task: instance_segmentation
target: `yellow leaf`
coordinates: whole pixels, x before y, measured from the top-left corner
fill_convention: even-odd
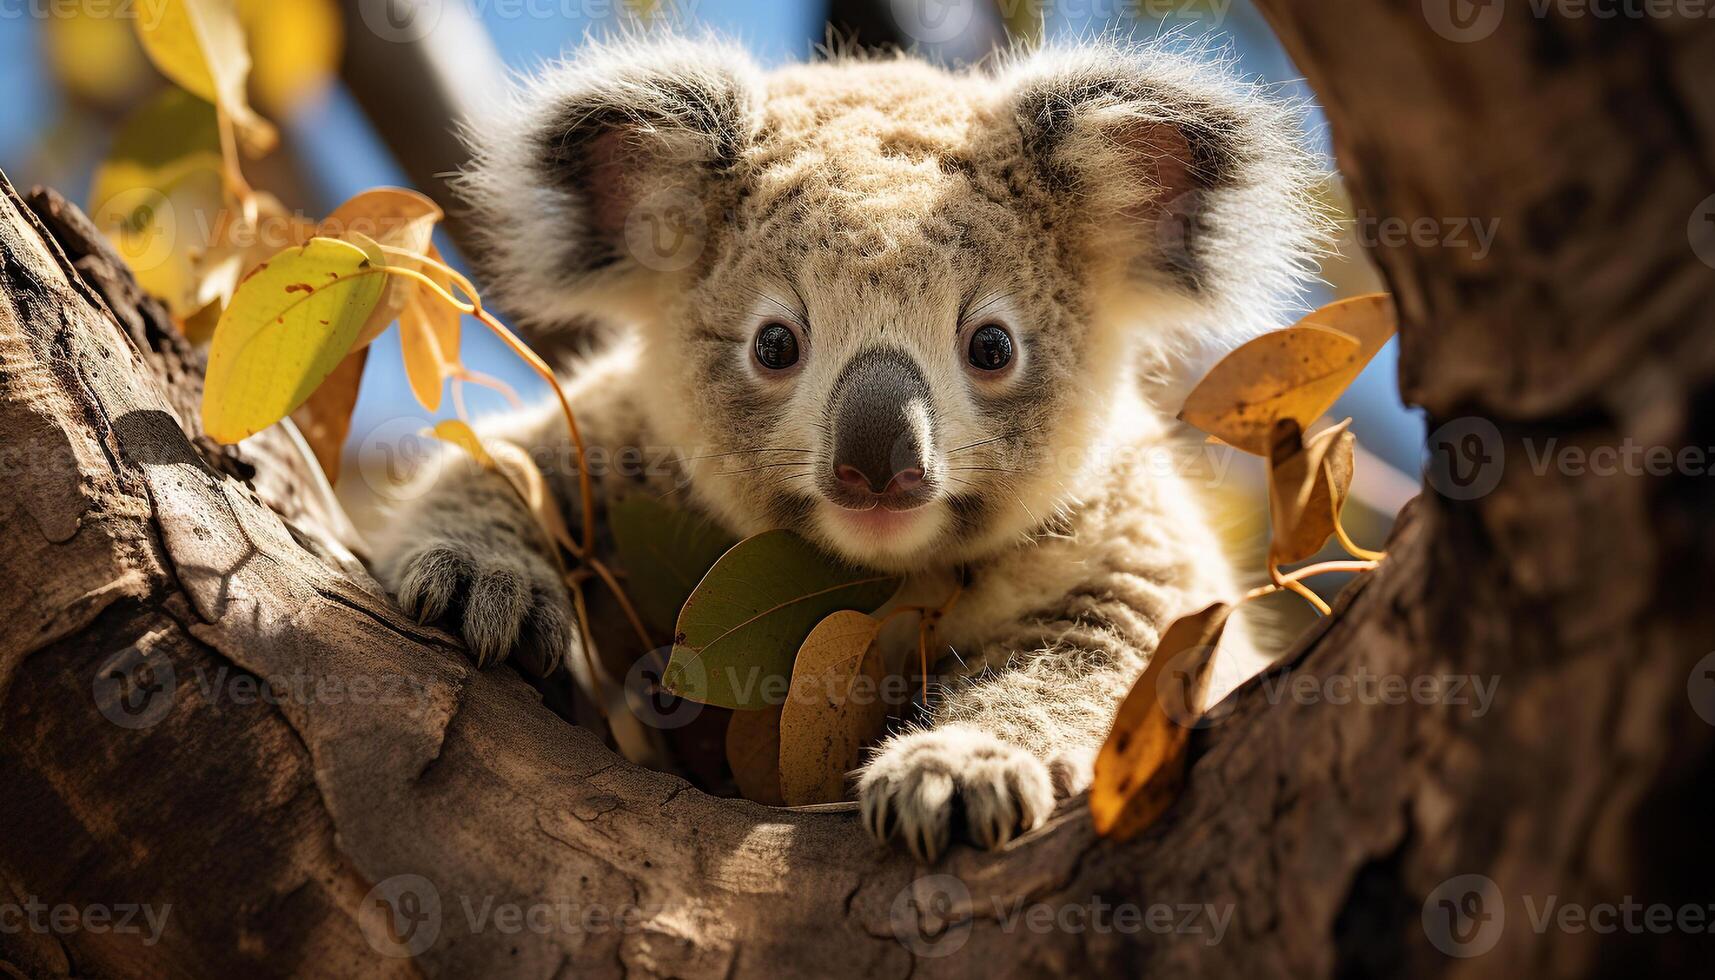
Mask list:
[[[286,250],[252,271],[236,290],[217,327],[211,347],[202,407],[204,430],[218,442],[235,443],[276,422],[302,404],[352,349],[359,330],[378,302],[385,284],[381,254],[335,239],[315,238],[304,246]]]
[[[1390,296],[1374,293],[1328,305],[1312,313],[1292,327],[1260,336],[1226,355],[1188,396],[1179,418],[1244,451],[1267,456],[1272,428],[1277,419],[1294,419],[1304,431],[1317,421],[1333,404],[1396,330],[1397,316]]]
[[[218,123],[213,105],[183,91],[169,90],[143,104],[124,124],[107,159],[97,168],[91,188],[91,216],[133,271],[143,289],[163,300],[175,316],[186,317],[207,305],[214,297],[202,296],[195,266],[197,250],[207,244],[199,239],[200,231],[225,211]]]
[[[779,768],[782,706],[773,706],[755,710],[733,711],[726,733],[726,754],[741,794],[747,799],[774,806],[784,805]]]
[[[1270,557],[1278,564],[1289,564],[1312,558],[1335,532],[1336,521],[1349,491],[1355,467],[1355,437],[1349,432],[1350,418],[1305,440],[1294,419],[1280,419],[1276,424],[1274,443],[1270,450],[1268,478],[1272,531]]]
[[[278,199],[265,191],[255,194],[258,221],[252,225],[239,210],[223,208],[205,246],[192,249],[191,258],[193,296],[196,302],[224,307],[245,275],[283,249],[303,245],[316,235],[315,225],[302,217],[289,213]]]
[[[448,419],[437,423],[431,430],[435,437],[461,448],[486,469],[497,470],[497,464],[473,429],[464,421],[457,419]]]
[[[62,8],[42,21],[44,54],[55,76],[66,89],[81,99],[110,106],[128,105],[148,70],[136,38],[122,17],[114,16],[118,5],[108,2],[86,2]]]
[[[272,126],[255,114],[248,103],[246,87],[252,63],[234,0],[153,0],[146,15],[133,19],[145,52],[160,71],[180,87],[218,106],[240,129],[248,144],[259,152],[271,148],[278,137]]]
[[[337,482],[344,445],[350,431],[352,414],[355,408],[368,354],[368,350],[355,350],[346,356],[303,405],[292,413],[292,417],[321,466],[330,485]]]
[[[878,619],[859,612],[841,610],[823,619],[802,643],[794,663],[788,697],[780,717],[779,781],[785,803],[793,806],[842,801],[846,796],[846,775],[860,764],[862,751],[883,733],[888,707],[881,694],[885,675],[880,656],[870,653],[882,625]]]
[[[1146,669],[1121,704],[1113,726],[1096,759],[1089,799],[1094,828],[1100,835],[1124,841],[1151,825],[1177,797],[1183,784],[1186,764],[1185,752],[1194,719],[1204,710],[1214,653],[1231,610],[1226,603],[1217,603],[1176,621],[1166,630]]]
[[[431,199],[414,191],[397,188],[377,188],[360,193],[340,205],[319,227],[318,235],[351,241],[357,236],[366,237],[382,245],[425,255],[430,247],[434,228],[445,215]],[[404,277],[391,277],[382,299],[359,334],[358,347],[367,346],[401,315],[409,298],[421,285]]]
[[[333,0],[239,0],[239,16],[251,43],[253,59],[252,88],[262,106],[279,117],[320,95],[333,80],[344,46],[343,26]]]

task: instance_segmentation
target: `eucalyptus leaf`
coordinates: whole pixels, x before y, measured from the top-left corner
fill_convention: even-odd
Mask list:
[[[900,578],[853,567],[825,554],[791,532],[776,530],[749,537],[725,553],[698,585],[679,615],[673,652],[663,680],[669,691],[687,699],[742,710],[755,709],[785,701],[797,651],[818,622],[842,609],[870,613],[885,604],[899,588]]]
[[[681,610],[709,569],[737,540],[708,520],[692,512],[666,505],[648,496],[634,495],[615,502],[609,509],[610,526],[615,534],[620,562],[627,575],[627,592],[647,624],[665,634],[674,631]]]
[[[285,250],[251,272],[239,286],[218,325],[211,345],[202,404],[203,428],[218,442],[235,443],[269,426],[304,403],[351,351],[360,328],[382,297],[386,262],[377,245],[365,239],[362,246],[334,239],[316,238],[302,246]]]

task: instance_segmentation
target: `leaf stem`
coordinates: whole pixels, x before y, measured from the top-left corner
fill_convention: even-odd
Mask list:
[[[478,385],[496,392],[506,399],[510,407],[516,410],[523,407],[522,400],[514,388],[500,379],[480,372],[472,371],[460,365],[451,370],[450,377],[456,381]]]
[[[1285,574],[1271,561],[1269,568],[1272,584],[1258,587],[1244,594],[1238,602],[1243,603],[1284,590],[1294,592],[1307,600],[1325,616],[1331,611],[1322,600],[1302,584],[1304,580],[1329,573],[1360,573],[1374,570],[1379,564],[1379,560],[1361,560],[1357,561],[1333,561],[1305,567]]]
[[[585,557],[585,563],[607,586],[614,594],[631,626],[642,643],[644,653],[653,648],[653,640],[631,601],[611,570],[606,564],[593,556]]]
[[[586,447],[568,399],[551,368],[532,350],[495,317],[478,307],[474,314],[549,384],[559,402],[575,447],[583,517],[582,536],[578,552],[579,557],[586,559],[591,555],[593,548],[594,513],[592,484],[586,463]]]
[[[551,368],[499,320],[482,308],[479,295],[467,278],[450,267],[427,256],[408,250],[382,246],[384,254],[405,258],[436,270],[450,279],[471,297],[471,303],[462,303],[432,279],[416,269],[388,266],[382,271],[416,280],[464,314],[475,316],[529,366],[548,383],[560,405],[575,447],[582,508],[582,539],[574,551],[580,559],[587,559],[593,551],[594,503],[590,477],[586,463],[586,448],[573,411],[563,389]]]
[[[592,698],[603,721],[608,722],[605,692],[593,632],[590,624],[587,607],[580,582],[575,575],[567,575],[565,581],[573,599],[574,607],[578,620],[592,687]]]
[[[226,190],[238,203],[241,216],[247,228],[255,228],[258,222],[259,208],[256,193],[242,173],[233,122],[225,109],[217,106],[216,113],[222,160],[222,175]]]
[[[1369,550],[1354,543],[1340,521],[1337,513],[1334,522],[1334,527],[1337,538],[1342,547],[1350,554],[1360,559],[1377,563],[1386,557],[1386,553]]]

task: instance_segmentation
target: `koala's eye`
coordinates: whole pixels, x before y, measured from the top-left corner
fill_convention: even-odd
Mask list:
[[[763,325],[756,334],[754,346],[755,356],[759,364],[770,370],[783,370],[795,364],[801,358],[797,336],[791,328],[781,323],[771,322]]]
[[[1011,336],[1006,329],[996,324],[987,324],[974,331],[970,338],[968,352],[969,363],[979,370],[991,372],[998,371],[1009,365],[1014,356],[1014,344]]]

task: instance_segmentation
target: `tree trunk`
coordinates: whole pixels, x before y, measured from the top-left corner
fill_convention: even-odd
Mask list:
[[[1081,800],[1061,807],[1047,827],[996,856],[960,849],[932,870],[872,845],[849,813],[792,813],[704,795],[672,776],[635,769],[556,716],[509,670],[475,673],[449,636],[406,620],[331,539],[312,476],[279,433],[232,452],[197,438],[198,367],[76,213],[45,195],[0,200],[0,444],[7,456],[0,631],[0,961],[24,975],[306,974],[832,976],[1107,974],[1254,976],[1684,972],[1708,961],[1704,940],[1680,928],[1661,936],[1622,903],[1707,906],[1715,737],[1715,504],[1704,463],[1621,464],[1613,475],[1580,475],[1570,449],[1715,447],[1715,270],[1715,225],[1699,225],[1714,189],[1715,92],[1702,77],[1715,52],[1707,22],[1543,17],[1511,4],[1493,35],[1463,43],[1437,33],[1420,3],[1264,0],[1263,5],[1322,97],[1362,216],[1499,221],[1499,235],[1482,260],[1450,239],[1375,250],[1403,311],[1401,383],[1445,443],[1425,494],[1399,523],[1384,567],[1348,589],[1331,617],[1196,733],[1185,793],[1152,830],[1124,845],[1095,838]],[[62,925],[38,932],[16,913],[37,904],[164,913],[160,936]],[[1615,934],[1535,920],[1551,908],[1620,906]],[[1427,698],[1363,683],[1378,678],[1463,680]],[[286,695],[254,702],[256,677]],[[1486,711],[1471,681],[1496,685]]]

